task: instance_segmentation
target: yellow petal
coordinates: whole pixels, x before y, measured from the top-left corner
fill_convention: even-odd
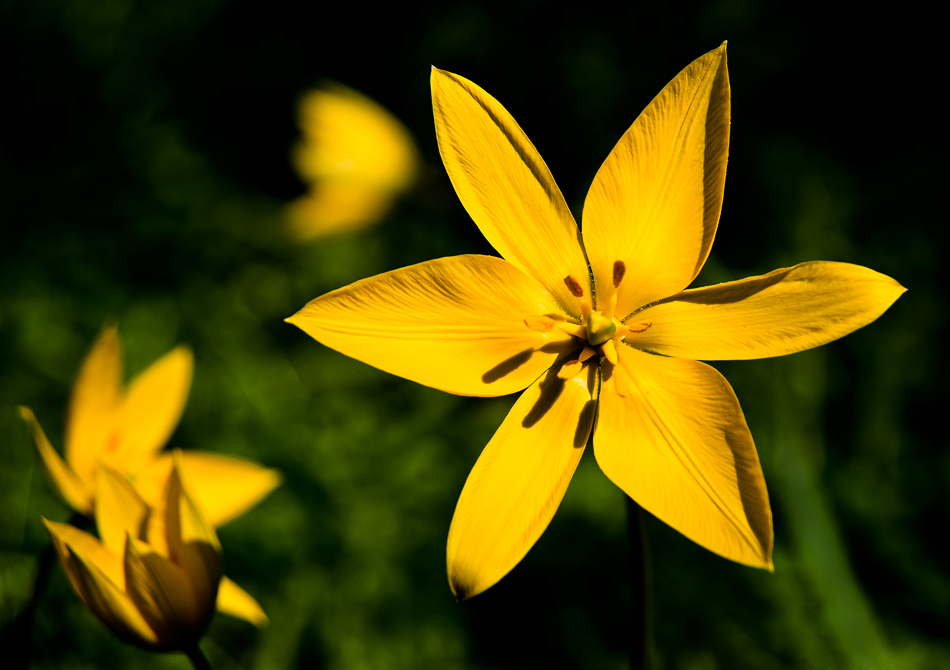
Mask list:
[[[52,538],[54,547],[75,590],[82,596],[76,574],[72,570],[69,564],[70,547],[73,553],[81,556],[86,563],[94,566],[121,591],[125,590],[124,574],[120,554],[112,553],[97,539],[91,535],[71,525],[48,521],[44,517],[43,521]]]
[[[96,465],[106,449],[115,448],[116,444],[110,444],[110,437],[114,429],[122,396],[123,370],[121,345],[115,325],[109,321],[104,327],[86,357],[75,380],[70,399],[66,432],[65,448],[66,460],[80,479],[91,489],[94,481]]]
[[[433,68],[431,78],[434,117],[439,148],[444,165],[461,202],[487,239],[500,254],[543,284],[567,312],[579,317],[581,312],[579,300],[565,286],[564,279],[573,275],[590,293],[587,262],[577,226],[551,173],[536,149],[506,109],[496,100],[475,84],[460,76]]]
[[[106,467],[100,467],[97,472],[96,487],[95,516],[100,539],[107,549],[120,556],[125,549],[127,533],[136,539],[144,538],[149,510],[146,504],[125,477]]]
[[[483,451],[467,479],[456,508],[448,537],[447,558],[448,578],[453,591],[460,600],[480,593],[497,582],[521,560],[547,527],[561,501],[586,445],[593,421],[598,367],[588,365],[579,375],[566,381],[558,378],[555,369],[533,384],[517,401],[503,423]]]
[[[642,507],[695,542],[720,555],[740,563],[771,569],[772,526],[767,491],[754,444],[737,400],[727,381],[714,368],[696,361],[653,356],[622,345],[618,349],[620,364],[604,380],[594,438],[595,457],[604,473]]]
[[[134,379],[122,404],[119,426],[119,445],[114,463],[120,472],[133,473],[153,458],[166,443],[180,420],[187,398],[191,383],[193,370],[193,356],[189,348],[181,345],[158,360]]]
[[[389,210],[393,202],[392,195],[362,181],[348,178],[327,178],[312,188],[309,194],[299,198],[288,205],[285,214],[288,226],[292,235],[299,240],[307,240],[315,237],[358,230],[379,221]]]
[[[148,648],[164,649],[165,646],[148,624],[127,593],[119,589],[98,569],[97,565],[91,563],[80,553],[73,551],[73,547],[69,544],[68,571],[75,576],[78,585],[76,589],[84,603],[108,628],[122,640],[131,644]]]
[[[261,607],[253,597],[227,577],[223,577],[219,587],[217,599],[217,610],[234,617],[243,619],[260,628],[266,627],[269,623],[268,618]]]
[[[126,579],[126,589],[130,598],[163,645],[172,648],[181,648],[196,640],[202,635],[210,620],[205,610],[200,610],[189,577],[183,569],[155,551],[147,544],[128,536],[124,552],[124,563]]]
[[[58,454],[52,447],[30,408],[22,406],[17,409],[21,417],[27,424],[31,432],[35,448],[44,472],[55,491],[70,507],[87,516],[91,516],[93,511],[92,504],[92,494],[85,484]]]
[[[281,482],[282,476],[277,470],[266,468],[250,460],[205,452],[181,451],[181,457],[190,485],[190,493],[206,521],[213,526],[218,527],[241,515],[269,494]],[[157,459],[138,475],[135,487],[148,502],[160,499],[174,462],[172,454],[166,453]]]
[[[636,347],[675,357],[711,360],[763,358],[794,353],[830,342],[874,321],[906,290],[891,278],[862,266],[832,262],[809,262],[738,281],[682,292],[636,315],[654,322],[650,328],[640,333],[627,334],[626,341]]]
[[[359,92],[339,84],[328,84],[320,89],[311,91],[301,99],[298,109],[298,122],[305,138],[294,148],[293,161],[300,177],[308,182],[319,182],[327,178],[346,177],[363,183],[378,192],[394,193],[409,186],[415,178],[418,167],[418,156],[413,139],[403,124],[382,106]]]
[[[165,491],[165,526],[169,559],[183,569],[194,589],[199,618],[211,616],[217,596],[217,592],[221,577],[221,547],[213,527],[207,523],[182,484],[183,466],[180,454],[176,449],[175,465],[168,478]]]
[[[494,257],[467,255],[434,260],[365,279],[313,300],[288,321],[331,348],[393,374],[452,393],[479,396],[498,396],[524,389],[554,362],[558,352],[573,339],[562,331],[540,332],[525,325],[526,317],[560,313],[556,304],[537,282],[510,263]]]
[[[613,291],[614,265],[617,260],[625,264],[626,273],[619,287],[616,316],[622,318],[646,304],[681,291],[695,278],[709,253],[718,223],[724,187],[729,138],[730,98],[725,44],[695,61],[676,76],[644,110],[614,148],[595,177],[584,204],[583,235],[601,308]]]

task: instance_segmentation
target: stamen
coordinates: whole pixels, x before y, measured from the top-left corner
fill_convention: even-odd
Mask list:
[[[557,374],[558,379],[567,380],[574,378],[581,370],[584,365],[578,359],[564,363]]]
[[[596,350],[590,347],[585,347],[579,356],[577,360],[581,363],[585,362],[597,353]]]
[[[623,261],[617,260],[613,266],[613,284],[614,288],[618,288],[624,277],[626,269]]]
[[[607,305],[603,311],[604,317],[613,318],[616,307],[618,296],[617,291],[613,291],[608,301]]]
[[[584,296],[584,291],[582,286],[578,280],[573,276],[569,275],[563,281],[573,296],[580,298]]]
[[[608,340],[600,346],[605,356],[610,363],[616,366],[618,362],[617,352],[613,340]]]
[[[645,331],[652,326],[652,321],[649,321],[632,324],[625,324],[627,329],[631,333],[640,333]]]
[[[585,322],[589,315],[592,311],[591,303],[585,298],[581,298],[580,303],[583,318]]]
[[[617,394],[622,397],[627,397],[629,394],[629,388],[628,381],[620,366],[615,366],[611,373],[611,377],[614,383]]]
[[[555,321],[549,317],[542,315],[533,315],[524,319],[524,322],[527,327],[538,332],[548,332],[552,330],[555,324]]]
[[[587,334],[586,328],[580,324],[576,324],[571,322],[557,321],[554,325],[561,330],[575,337],[581,338],[586,340]]]

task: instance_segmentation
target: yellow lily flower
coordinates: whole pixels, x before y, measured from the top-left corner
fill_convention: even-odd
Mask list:
[[[339,84],[329,84],[323,88],[308,92],[299,103],[298,122],[304,136],[292,153],[294,167],[301,178],[310,185],[310,192],[288,205],[287,218],[292,234],[301,239],[362,228],[379,221],[392,206],[395,197],[413,184],[419,170],[419,156],[410,133],[399,120],[379,104],[354,90]]]
[[[192,647],[205,632],[213,616],[221,572],[221,549],[216,534],[182,484],[182,459],[177,457],[156,507],[149,506],[123,476],[105,466],[97,467],[97,492],[95,518],[100,539],[70,525],[44,520],[69,581],[86,607],[123,641],[155,651],[186,650]]]
[[[57,494],[76,511],[90,518],[94,516],[100,479],[97,473],[104,467],[129,479],[149,507],[158,505],[173,467],[173,455],[161,451],[181,418],[191,383],[194,357],[187,347],[179,346],[146,369],[124,389],[121,343],[115,326],[107,323],[83,363],[72,390],[67,420],[64,461],[52,446],[32,411],[25,406],[18,409],[30,428],[36,450],[44,471]],[[261,500],[281,482],[280,473],[248,460],[204,452],[181,452],[181,458],[194,485],[193,495],[204,517],[214,528],[242,514]],[[224,612],[247,620],[256,625],[264,625],[268,619],[252,597],[225,577],[221,584],[218,606]]]
[[[753,440],[734,392],[720,373],[698,360],[747,359],[785,355],[829,342],[877,319],[905,290],[895,281],[870,269],[844,263],[812,262],[739,281],[686,291],[706,260],[716,232],[723,194],[730,127],[730,94],[725,44],[690,64],[663,89],[626,132],[597,173],[584,203],[582,235],[546,164],[506,109],[477,85],[457,75],[433,68],[431,78],[435,124],[442,159],[461,202],[502,258],[468,255],[433,260],[363,280],[313,300],[289,320],[326,345],[384,370],[450,393],[494,397],[526,389],[477,461],[463,488],[448,535],[447,563],[450,585],[458,598],[470,597],[493,585],[521,560],[552,519],[593,430],[595,458],[605,475],[646,510],[705,548],[740,563],[771,569],[772,520],[766,487]]]

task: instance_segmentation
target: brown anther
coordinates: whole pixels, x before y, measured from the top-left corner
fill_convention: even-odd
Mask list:
[[[640,333],[645,331],[652,326],[652,321],[643,322],[631,324],[625,324],[625,325],[630,333]]]
[[[613,266],[613,284],[614,288],[618,288],[624,277],[626,269],[623,261],[617,260]]]
[[[584,291],[582,285],[574,276],[570,275],[564,278],[564,282],[567,287],[573,296],[580,298],[584,296]]]
[[[524,322],[527,327],[538,332],[548,332],[552,330],[555,324],[555,321],[549,317],[542,315],[535,315],[524,318]]]

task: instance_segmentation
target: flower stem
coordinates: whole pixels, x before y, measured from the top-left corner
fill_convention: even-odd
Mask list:
[[[5,629],[0,637],[0,647],[4,650],[5,662],[10,662],[10,669],[17,670],[29,668],[35,614],[39,604],[48,586],[56,556],[52,543],[45,546],[38,556],[31,597],[25,607]],[[80,529],[86,528],[90,522],[86,517],[75,512],[68,523]]]
[[[197,642],[196,642],[189,647],[187,647],[182,650],[191,662],[195,670],[211,670],[211,665],[201,650]]]
[[[653,612],[652,573],[644,510],[632,499],[627,496],[630,587],[631,615],[630,670],[648,670],[652,669]]]

